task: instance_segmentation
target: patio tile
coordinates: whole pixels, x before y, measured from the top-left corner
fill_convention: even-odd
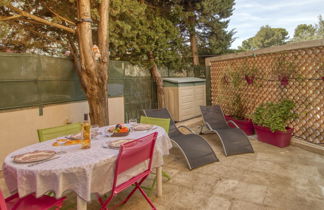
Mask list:
[[[219,140],[215,134],[207,134],[203,136],[211,145],[220,161],[215,163],[209,164],[190,171],[187,167],[187,164],[180,150],[176,148],[172,148],[169,156],[165,156],[165,164],[163,168],[171,177],[171,181],[164,181],[163,186],[163,196],[158,198],[155,196],[155,192],[150,196],[153,202],[159,210],[203,209],[204,210],[225,209],[235,210],[240,209],[255,210],[271,210],[275,209],[284,210],[296,210],[301,209],[322,210],[324,205],[324,156],[303,150],[294,146],[290,146],[285,148],[280,148],[257,141],[254,136],[250,137],[255,153],[230,156],[225,157],[222,146]],[[117,209],[134,210],[141,210],[150,209],[150,207],[141,194],[137,191],[126,205],[120,207]],[[76,197],[74,193],[68,193],[68,198],[64,205],[63,210],[72,210],[76,209]],[[112,205],[119,203],[128,193],[132,189],[128,189],[121,193],[112,201]],[[88,210],[97,210],[99,207],[94,195],[94,200],[88,204]],[[0,186],[6,196],[8,195],[4,180],[0,172]],[[145,183],[145,185],[150,185],[155,177],[152,174]]]
[[[313,209],[323,209],[324,203],[323,198],[321,199],[314,199],[307,196],[307,193],[299,195],[296,193],[296,189],[291,188],[291,189],[287,188],[284,186],[273,186],[272,188],[268,188],[266,196],[264,200],[264,204],[269,205],[271,205],[281,209],[292,209],[296,210]]]
[[[260,185],[243,182],[236,180],[226,179],[228,180],[223,180],[215,186],[213,193],[217,195],[217,194],[224,195],[234,198],[238,198],[238,199],[252,202],[262,204],[267,192],[267,187],[263,185]]]
[[[200,209],[207,209],[205,210],[211,209],[209,210],[216,209],[223,209],[225,210],[230,208],[230,204],[231,204],[229,200],[219,196],[213,195],[215,196],[206,194],[206,192],[192,189],[188,190],[182,191],[179,191],[174,194],[174,198],[172,203],[169,203],[168,207],[170,208],[167,208],[171,210]]]
[[[231,210],[278,210],[278,208],[273,207],[249,202],[238,200],[233,200],[232,203]]]
[[[196,169],[195,173],[192,173],[192,171],[189,171],[176,174],[169,182],[169,184],[173,184],[180,185],[187,188],[194,190],[200,190],[208,192],[212,190],[215,185],[222,180],[217,176],[207,176],[198,172]]]

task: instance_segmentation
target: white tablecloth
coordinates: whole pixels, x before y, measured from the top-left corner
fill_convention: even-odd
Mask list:
[[[102,136],[98,136],[96,140],[92,140],[90,149],[80,149],[80,145],[64,146],[52,147],[53,140],[47,141],[22,148],[8,155],[5,159],[3,167],[4,175],[9,191],[13,192],[17,190],[21,198],[31,193],[36,192],[36,196],[38,197],[49,191],[55,191],[57,198],[62,197],[65,191],[70,190],[76,192],[78,196],[87,201],[91,200],[91,193],[98,193],[103,194],[111,190],[113,179],[115,161],[119,150],[117,149],[104,148],[103,144],[114,139],[119,139],[123,137],[116,138]],[[155,132],[159,133],[156,143],[153,161],[153,167],[158,167],[163,165],[163,156],[169,154],[169,150],[172,146],[170,139],[163,128],[159,127],[151,131],[141,131],[131,132],[128,136],[122,138],[130,138],[135,139],[149,134]],[[60,158],[29,167],[25,164],[18,164],[13,161],[12,156],[36,150],[46,150],[65,151],[67,153],[59,154]],[[120,175],[118,184],[134,176],[140,170],[145,166],[141,165],[131,169]],[[108,128],[100,128],[102,131]]]

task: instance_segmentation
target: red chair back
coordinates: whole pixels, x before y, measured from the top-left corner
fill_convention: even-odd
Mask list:
[[[1,191],[0,189],[0,210],[7,210],[7,208],[5,200]]]
[[[113,186],[113,191],[116,185],[118,175],[127,170],[147,160],[149,161],[147,169],[143,172],[142,172],[134,177],[138,176],[143,173],[151,170],[152,160],[154,149],[155,144],[158,132],[154,132],[154,133],[127,143],[121,145],[118,157],[116,162],[114,179]]]

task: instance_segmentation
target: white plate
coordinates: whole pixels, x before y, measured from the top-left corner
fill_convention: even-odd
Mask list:
[[[103,147],[107,148],[118,149],[119,149],[122,144],[132,141],[134,139],[116,139],[118,140],[114,140],[107,142],[104,143]]]
[[[36,162],[49,159],[53,157],[56,153],[55,151],[49,150],[37,150],[35,151],[26,153],[14,156],[13,159],[14,162],[19,163],[27,163]]]
[[[139,124],[134,127],[132,128],[136,131],[143,131],[150,130],[155,126],[148,124]]]

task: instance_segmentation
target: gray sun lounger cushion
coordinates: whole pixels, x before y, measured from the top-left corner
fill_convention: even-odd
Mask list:
[[[226,121],[222,110],[218,104],[214,106],[200,106],[204,121],[208,128],[212,131],[216,133],[219,137],[222,143],[225,155],[227,156],[239,154],[250,153],[254,153],[252,146],[248,138],[242,130],[238,128],[232,128],[228,125]]]
[[[150,109],[146,110],[143,110],[144,114],[149,117],[166,118],[170,119],[170,123],[169,136],[172,141],[179,147],[186,159],[189,169],[193,169],[204,165],[218,161],[216,155],[206,140],[200,136],[195,134],[188,134],[186,135],[179,131],[171,117],[167,109]]]

